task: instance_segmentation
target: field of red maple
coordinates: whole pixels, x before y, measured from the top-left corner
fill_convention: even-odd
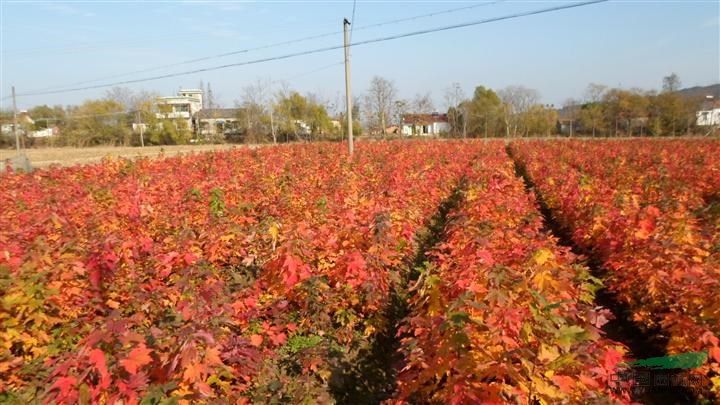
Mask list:
[[[343,157],[339,145],[298,146],[213,153],[160,160],[108,161],[100,165],[42,171],[29,175],[6,175],[3,179],[0,249],[5,293],[3,321],[2,388],[28,399],[42,397],[54,402],[135,400],[170,397],[192,400],[249,397],[256,401],[325,397],[332,370],[351,361],[358,348],[386,326],[382,310],[391,287],[415,248],[414,234],[454,187],[481,144],[431,143],[427,144],[368,144],[352,163]]]
[[[158,159],[106,160],[100,164],[0,174],[0,403],[160,403],[168,399],[189,403],[329,403],[366,389],[359,365],[378,342],[389,336],[400,341],[397,364],[391,365],[383,398],[391,402],[507,402],[512,403],[572,401],[629,402],[628,393],[608,388],[608,377],[624,359],[626,349],[602,336],[600,328],[611,315],[594,304],[594,292],[600,285],[578,258],[546,232],[533,195],[525,190],[501,141],[361,142],[351,161],[340,144],[310,144],[234,150]],[[595,169],[599,184],[615,174],[613,189],[640,187],[643,193],[624,196],[639,208],[623,223],[610,215],[601,226],[634,235],[633,251],[608,250],[603,257],[647,278],[647,270],[630,260],[663,232],[686,243],[661,257],[687,261],[686,273],[674,275],[695,288],[691,294],[678,294],[658,280],[651,296],[677,299],[670,308],[633,291],[631,271],[614,271],[610,283],[642,319],[673,329],[692,322],[705,346],[694,345],[678,330],[671,350],[706,348],[716,357],[718,308],[710,294],[716,286],[718,230],[717,185],[718,143],[684,145],[697,151],[683,156],[687,171],[672,157],[666,166],[655,161],[663,153],[650,141],[622,144],[615,166],[605,167],[599,157],[603,151],[539,147],[544,143],[519,143],[512,146],[532,174],[544,173],[547,181],[537,185],[553,209],[568,216],[562,223],[570,227],[582,218],[582,204],[600,207],[609,198],[600,192],[573,200]],[[433,247],[422,244],[441,206],[455,201]],[[577,243],[595,249],[626,243],[605,239],[589,240],[578,230]],[[409,313],[401,320],[393,319],[393,300],[406,295]],[[654,170],[664,177],[637,185],[630,176]],[[683,206],[670,216],[644,207],[667,209],[663,204]],[[626,147],[637,165],[620,163]],[[647,221],[637,229],[633,220]],[[419,267],[418,256],[429,260]]]
[[[709,359],[697,372],[709,377],[716,393],[720,391],[720,143],[716,140],[649,140],[595,141],[514,142],[512,148],[561,225],[571,231],[574,242],[596,255],[609,271],[605,284],[632,312],[634,320],[652,331],[659,329],[668,339],[666,351],[671,354],[706,351]]]

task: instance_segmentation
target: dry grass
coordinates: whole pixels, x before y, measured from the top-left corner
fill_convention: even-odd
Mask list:
[[[30,160],[33,167],[45,167],[56,164],[65,166],[98,162],[107,156],[128,158],[145,157],[157,157],[162,151],[167,157],[184,153],[223,150],[247,146],[237,145],[219,144],[221,145],[177,145],[137,147],[99,147],[77,148],[66,147],[60,148],[46,148],[30,149],[23,151]],[[17,155],[14,149],[12,150],[0,150],[0,163]]]

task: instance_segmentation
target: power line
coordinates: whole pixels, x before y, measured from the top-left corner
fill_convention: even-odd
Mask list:
[[[64,93],[123,85],[157,80],[223,69],[286,59],[296,57],[342,49],[345,45],[335,45],[302,51],[271,57],[192,70],[143,78],[104,84],[51,91],[19,94],[16,96],[29,96]],[[394,40],[409,37],[450,30],[500,21],[552,12],[606,2],[610,0],[594,0],[557,6],[485,19],[410,32],[360,41],[348,45],[357,46]]]
[[[95,82],[123,77],[179,66],[241,54],[293,44],[342,34],[342,31],[334,31],[295,39],[273,43],[219,54],[196,58],[178,62],[133,71],[104,77],[76,82],[68,85],[47,87],[33,91],[32,93],[61,89]],[[396,24],[439,15],[451,13],[496,4],[507,0],[497,0],[450,9],[442,10],[430,13],[397,19],[381,22],[359,27],[356,29],[361,30],[379,27],[392,24]],[[354,27],[351,24],[351,33]]]
[[[295,79],[302,77],[321,71],[328,69],[335,66],[342,65],[345,61],[337,62],[319,67],[309,71],[304,72],[288,77],[284,79],[278,79],[270,81],[271,84],[287,81]]]
[[[349,37],[351,43],[352,42],[352,38],[353,30],[355,25],[356,1],[357,0],[353,0],[353,4],[351,18],[350,22],[351,22]]]

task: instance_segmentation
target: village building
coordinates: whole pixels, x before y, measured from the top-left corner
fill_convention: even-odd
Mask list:
[[[166,96],[157,98],[158,111],[155,116],[159,119],[170,119],[179,121],[183,121],[187,124],[187,128],[193,128],[193,116],[203,108],[203,90],[199,89],[181,89],[176,96]]]
[[[196,133],[199,138],[211,138],[237,132],[238,128],[238,119],[241,109],[237,108],[207,108],[196,112],[193,116],[193,127]]]
[[[436,136],[450,131],[450,126],[447,114],[434,113],[430,114],[404,114],[402,117],[402,127],[401,134],[408,136],[418,135],[423,136]]]
[[[701,110],[696,113],[697,120],[696,122],[698,126],[720,126],[720,100],[710,101],[713,99],[709,98],[703,105]]]

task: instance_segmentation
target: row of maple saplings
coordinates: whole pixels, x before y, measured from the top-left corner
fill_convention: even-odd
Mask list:
[[[452,213],[442,242],[431,252],[432,260],[419,279],[410,302],[411,312],[401,328],[404,365],[399,374],[395,402],[402,403],[421,401],[445,403],[523,403],[538,400],[548,403],[569,400],[579,402],[629,402],[627,387],[612,386],[612,377],[623,361],[624,347],[603,337],[599,329],[607,320],[608,312],[593,306],[593,293],[598,283],[567,249],[559,247],[542,229],[542,220],[532,196],[526,192],[523,182],[514,175],[514,167],[507,157],[500,155],[477,162],[469,176],[469,186],[463,203]]]
[[[671,337],[667,349],[669,353],[706,352],[707,360],[693,372],[706,376],[720,390],[720,379],[711,380],[712,374],[720,372],[720,346],[718,337],[720,321],[720,306],[713,305],[716,290],[720,289],[720,269],[707,248],[708,244],[712,245],[712,235],[702,232],[693,213],[681,207],[672,212],[662,212],[653,205],[644,206],[631,204],[633,195],[629,191],[624,197],[623,214],[614,221],[609,217],[601,218],[605,231],[599,234],[592,227],[597,221],[597,208],[607,213],[613,212],[616,199],[612,194],[614,189],[631,190],[627,183],[641,173],[631,165],[626,165],[623,171],[609,177],[585,177],[586,187],[578,180],[584,177],[575,169],[568,170],[561,158],[567,151],[525,143],[519,149],[519,154],[531,177],[561,223],[572,230],[575,242],[595,252],[611,272],[607,285],[635,313],[635,319],[650,330],[659,327]],[[681,194],[676,188],[678,183],[657,180],[652,203],[665,207],[673,207],[672,201]],[[677,283],[687,283],[689,278],[697,280],[685,288],[677,289]],[[634,197],[647,205],[649,196],[642,193]],[[701,201],[702,188],[697,184],[696,201]],[[684,193],[692,193],[691,188],[685,188]],[[667,306],[667,302],[673,302],[672,308]]]

